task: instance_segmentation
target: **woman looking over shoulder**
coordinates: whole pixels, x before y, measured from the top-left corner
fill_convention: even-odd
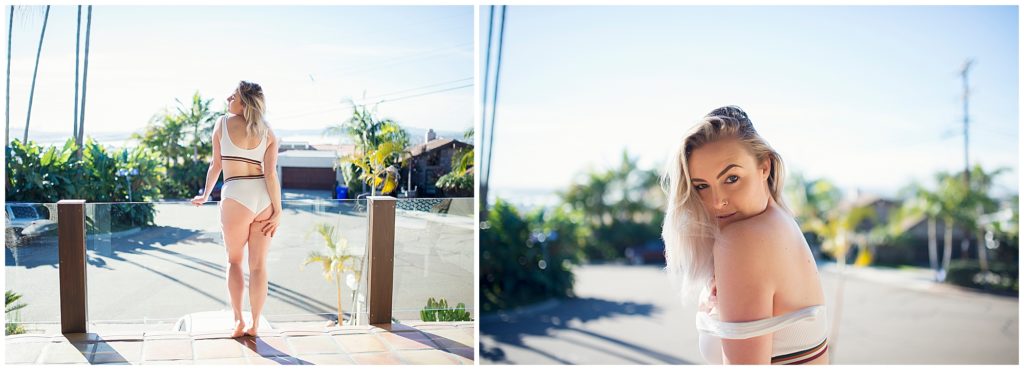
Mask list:
[[[714,110],[697,123],[683,139],[668,164],[664,178],[668,186],[668,205],[662,234],[666,244],[667,269],[681,278],[685,293],[702,287],[696,321],[702,356],[711,364],[828,364],[828,330],[824,296],[813,256],[794,218],[782,198],[784,167],[781,157],[755,130],[746,113],[737,106],[726,106]]]

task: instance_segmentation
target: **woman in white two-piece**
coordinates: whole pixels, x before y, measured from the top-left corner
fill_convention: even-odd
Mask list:
[[[746,113],[737,106],[717,108],[699,121],[680,142],[664,176],[669,188],[667,212],[663,229],[668,269],[681,279],[684,294],[700,288],[696,321],[700,353],[711,364],[828,364],[829,331],[824,297],[815,261],[800,229],[782,198],[784,167],[781,158],[754,129]]]
[[[192,203],[198,206],[206,202],[222,170],[225,178],[221,193],[220,209],[222,230],[227,253],[227,283],[234,320],[232,338],[244,335],[257,336],[260,315],[268,292],[268,281],[266,267],[266,258],[271,240],[279,224],[282,208],[279,181],[275,170],[278,150],[278,141],[264,119],[265,106],[263,92],[258,84],[242,81],[228,99],[228,114],[218,119],[213,132],[213,157],[208,171],[205,188],[202,194],[193,198]],[[248,250],[250,318],[250,325],[246,326],[242,311],[242,297],[244,286],[242,263],[246,245]]]

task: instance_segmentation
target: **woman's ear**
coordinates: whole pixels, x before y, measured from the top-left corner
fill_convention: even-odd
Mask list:
[[[764,159],[759,167],[762,177],[763,180],[767,180],[770,175],[771,167],[771,157],[769,156]]]

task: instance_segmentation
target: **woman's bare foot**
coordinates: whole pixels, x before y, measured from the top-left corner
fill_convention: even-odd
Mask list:
[[[236,320],[235,322],[236,326],[234,330],[231,335],[232,338],[237,338],[242,336],[243,335],[243,331],[245,327],[245,324],[243,320]]]
[[[244,331],[245,335],[256,337],[257,336],[257,326],[254,324],[253,326],[249,328]]]

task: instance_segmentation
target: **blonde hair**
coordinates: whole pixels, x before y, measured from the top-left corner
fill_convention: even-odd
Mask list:
[[[767,181],[769,192],[777,204],[784,210],[791,213],[784,203],[782,196],[784,173],[784,164],[779,154],[758,134],[744,111],[736,106],[725,106],[714,110],[693,126],[680,142],[672,157],[668,162],[662,178],[663,186],[667,186],[668,199],[662,234],[665,244],[666,268],[681,285],[684,300],[693,292],[708,285],[714,275],[713,246],[719,231],[717,223],[705,208],[694,191],[687,160],[694,150],[714,141],[731,138],[738,139],[759,164],[768,159],[771,164]]]
[[[258,84],[242,80],[239,84],[236,90],[239,94],[240,100],[242,104],[242,116],[246,122],[246,130],[247,136],[261,135],[268,130],[268,125],[265,119],[265,104],[263,92],[261,86]]]

